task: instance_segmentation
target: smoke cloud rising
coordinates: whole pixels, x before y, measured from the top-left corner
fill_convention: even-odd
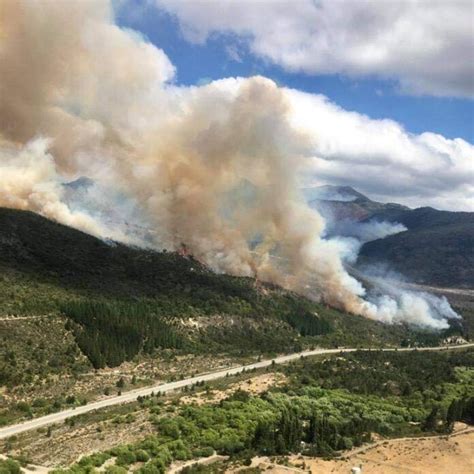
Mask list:
[[[31,210],[101,237],[172,251],[184,243],[195,256],[216,271],[258,277],[344,309],[386,322],[405,322],[442,329],[456,313],[430,298],[396,291],[368,300],[362,284],[347,273],[344,266],[347,249],[343,241],[324,239],[325,219],[308,207],[298,190],[298,179],[314,149],[314,137],[295,126],[289,91],[262,77],[218,80],[202,87],[180,87],[173,85],[174,68],[164,53],[135,32],[116,27],[111,6],[107,1],[74,2],[34,1],[5,0],[0,7],[0,205]],[[94,183],[81,199],[70,199],[64,183],[86,175]]]

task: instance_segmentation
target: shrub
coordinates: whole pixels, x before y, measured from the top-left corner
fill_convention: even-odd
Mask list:
[[[17,462],[11,459],[6,459],[4,460],[0,459],[0,474],[20,474],[21,472],[20,464]]]
[[[110,466],[108,466],[106,467],[104,472],[107,474],[127,474],[128,470],[123,467],[114,465]]]
[[[146,462],[150,459],[148,454],[145,450],[141,449],[135,452],[135,457],[137,462]]]

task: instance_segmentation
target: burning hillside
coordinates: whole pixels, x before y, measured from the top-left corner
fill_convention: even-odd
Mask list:
[[[294,104],[290,93],[264,77],[219,80],[202,87],[178,87],[172,84],[174,69],[165,54],[141,37],[115,25],[109,2],[76,2],[66,8],[62,2],[21,2],[8,0],[2,3],[0,65],[0,206],[32,210],[100,237],[161,249],[182,250],[184,241],[186,251],[218,272],[249,276],[274,283],[346,310],[387,322],[407,322],[434,328],[447,328],[447,319],[458,317],[444,300],[415,293],[399,292],[368,298],[362,284],[346,272],[344,265],[349,253],[346,241],[324,238],[325,220],[307,205],[299,192],[298,179],[314,149],[314,137],[294,120]],[[86,199],[69,206],[62,183],[84,175],[94,180],[86,193],[95,193],[95,207],[86,206]],[[133,218],[150,230],[145,237],[132,226],[112,225],[105,218],[108,209],[118,210],[123,223]]]

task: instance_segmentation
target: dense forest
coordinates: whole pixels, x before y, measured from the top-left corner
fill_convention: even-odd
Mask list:
[[[85,301],[67,302],[62,305],[61,310],[77,324],[72,326],[78,344],[83,353],[87,355],[94,367],[116,366],[126,360],[130,360],[142,350],[146,353],[151,353],[156,347],[167,348],[179,348],[182,344],[182,340],[164,319],[154,314],[153,307],[142,302],[133,304],[107,303],[96,303]]]
[[[192,337],[191,331],[179,330],[182,318],[224,312],[239,317],[243,309],[233,311],[231,307],[225,308],[226,301],[214,304],[212,298],[206,299],[206,307],[200,307],[199,300],[190,301],[188,306],[169,297],[151,300],[125,301],[116,300],[108,301],[88,301],[84,300],[68,301],[60,305],[60,311],[72,321],[66,324],[66,328],[72,331],[81,350],[89,359],[95,368],[112,367],[132,358],[140,353],[150,353],[159,348],[183,349],[193,352],[201,352],[207,349],[215,349],[215,343],[219,344],[224,351],[235,348],[241,351],[245,350],[276,351],[284,349],[293,350],[292,342],[297,335],[306,336],[315,336],[327,334],[333,329],[327,320],[309,312],[310,303],[289,294],[288,296],[275,296],[280,304],[274,305],[271,300],[247,301],[245,310],[254,324],[250,325],[243,323],[230,328],[224,322],[221,328],[209,328],[204,336],[198,339]],[[264,322],[264,314],[272,314],[276,323],[270,336],[258,327],[258,322]],[[232,301],[227,306],[243,304],[238,301]],[[302,349],[300,344],[296,349]]]
[[[286,374],[288,382],[256,397],[240,389],[216,405],[184,405],[171,412],[159,396],[140,399],[140,405],[147,410],[157,432],[134,444],[119,446],[109,451],[83,458],[67,472],[84,473],[112,458],[114,466],[108,466],[111,473],[137,462],[141,463],[140,473],[163,473],[172,461],[198,458],[217,452],[245,461],[256,455],[282,455],[298,452],[313,456],[330,456],[370,440],[373,432],[388,437],[449,433],[455,421],[474,422],[474,350],[463,350],[452,353],[398,352],[363,351],[322,358],[305,358],[279,369]]]

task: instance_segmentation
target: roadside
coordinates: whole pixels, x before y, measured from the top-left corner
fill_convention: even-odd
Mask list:
[[[357,348],[340,348],[336,349],[317,349],[286,355],[249,364],[216,371],[181,380],[134,390],[122,394],[81,406],[40,417],[18,424],[7,426],[0,429],[0,440],[23,432],[44,427],[56,423],[62,422],[68,418],[110,406],[133,402],[139,397],[144,397],[158,392],[165,393],[200,383],[215,380],[230,375],[234,375],[244,371],[268,367],[274,364],[283,364],[300,358],[316,355],[353,352],[359,350],[372,350]],[[474,347],[474,343],[460,345],[416,348],[386,348],[381,351],[432,351],[457,350],[470,347]]]

